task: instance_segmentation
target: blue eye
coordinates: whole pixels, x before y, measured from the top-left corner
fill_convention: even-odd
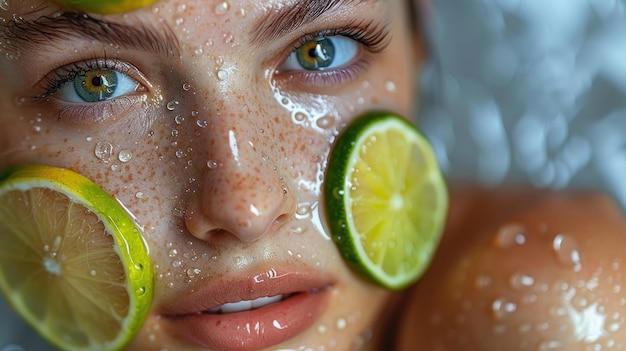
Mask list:
[[[57,97],[62,100],[75,103],[89,103],[105,101],[111,99],[135,92],[139,88],[140,84],[128,76],[118,71],[106,69],[89,69],[77,73],[75,77],[61,86],[56,93]]]
[[[335,36],[319,37],[305,42],[289,55],[289,56],[281,68],[287,71],[319,71],[339,68],[351,62],[358,56],[359,50],[359,44],[354,40],[343,36],[337,35]]]

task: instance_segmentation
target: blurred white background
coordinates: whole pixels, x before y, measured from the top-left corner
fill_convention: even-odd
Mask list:
[[[596,188],[608,191],[626,207],[626,0],[434,0],[434,17],[431,23],[431,61],[423,75],[424,98],[421,125],[433,142],[443,166],[450,178],[475,179],[487,184],[506,182],[529,182],[539,187],[561,188],[568,187]]]
[[[430,24],[431,46],[431,60],[423,74],[423,111],[420,124],[433,142],[445,171],[452,179],[475,179],[487,184],[507,182],[529,182],[541,187],[559,188],[570,187],[596,188],[608,191],[626,207],[626,0],[434,0],[432,20]],[[0,298],[0,351],[43,351],[52,350],[20,323]]]

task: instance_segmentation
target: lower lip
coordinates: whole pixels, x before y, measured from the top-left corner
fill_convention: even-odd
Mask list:
[[[171,331],[177,336],[199,346],[214,350],[236,350],[245,351],[258,350],[276,345],[289,339],[301,333],[307,329],[320,317],[326,306],[329,294],[327,288],[315,293],[299,293],[279,302],[254,310],[228,314],[198,314],[169,317]]]

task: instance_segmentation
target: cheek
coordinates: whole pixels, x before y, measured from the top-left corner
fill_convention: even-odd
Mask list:
[[[431,269],[417,287],[411,306],[411,314],[419,317],[407,323],[427,350],[603,350],[623,347],[626,342],[626,333],[623,329],[626,315],[626,300],[623,296],[626,280],[621,272],[626,242],[624,235],[626,228],[621,212],[606,201],[590,197],[573,197],[554,200],[545,198],[537,201],[528,201],[520,196],[503,199],[490,202],[489,198],[468,204],[462,213],[452,213],[446,238]],[[507,208],[516,208],[513,212],[506,213]],[[516,202],[526,203],[519,207]],[[404,332],[405,340],[409,326]]]

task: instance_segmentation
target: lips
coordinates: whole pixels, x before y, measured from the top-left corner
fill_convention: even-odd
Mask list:
[[[228,277],[214,280],[192,292],[183,294],[175,301],[170,302],[162,314],[167,325],[167,329],[175,336],[198,346],[214,350],[239,350],[243,351],[258,350],[276,345],[297,335],[309,328],[325,310],[330,293],[331,281],[311,272],[270,269],[259,273],[243,275],[233,278]]]

